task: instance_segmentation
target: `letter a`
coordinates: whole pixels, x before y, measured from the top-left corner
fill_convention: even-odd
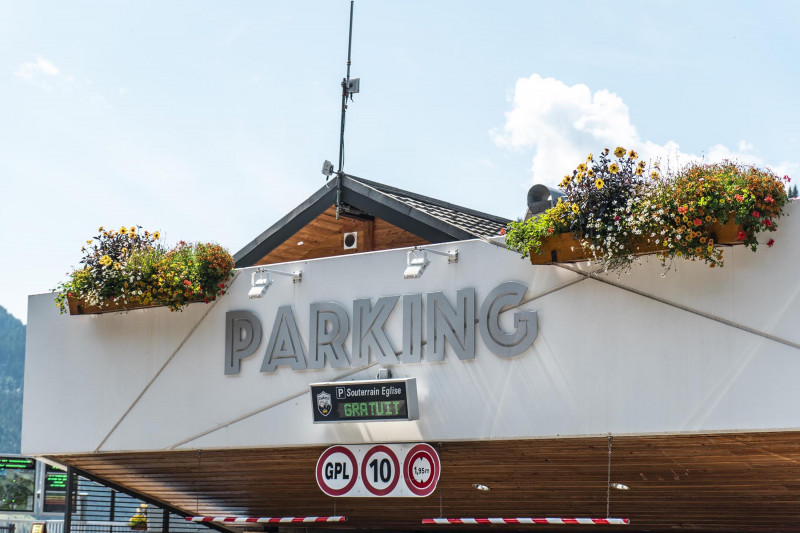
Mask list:
[[[305,354],[298,329],[290,306],[281,306],[278,310],[260,372],[274,372],[277,367],[283,365],[290,365],[293,370],[303,370],[307,368]]]

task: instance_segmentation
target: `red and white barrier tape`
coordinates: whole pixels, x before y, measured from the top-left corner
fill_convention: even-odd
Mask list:
[[[317,516],[295,517],[247,517],[225,516],[216,517],[212,516],[203,516],[199,517],[186,517],[185,520],[191,522],[221,522],[231,524],[268,523],[309,523],[332,522],[343,522],[348,519],[344,516]]]
[[[563,525],[628,525],[631,521],[626,518],[430,518],[421,520],[423,524],[445,525],[462,524],[466,525],[487,524],[540,524]]]

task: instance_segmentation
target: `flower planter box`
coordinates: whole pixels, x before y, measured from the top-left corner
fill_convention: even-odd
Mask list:
[[[111,302],[103,306],[98,306],[87,304],[82,300],[70,297],[68,299],[69,315],[84,315],[95,314],[116,313],[139,309],[143,309],[161,307],[166,307],[165,305],[156,303],[146,304],[136,301],[129,300],[128,303],[121,302]],[[203,302],[204,300],[197,299],[187,303],[194,303]]]
[[[531,250],[530,257],[531,263],[535,265],[547,265],[557,263],[570,263],[591,260],[591,252],[582,246],[581,242],[570,231],[552,236],[542,243],[541,253],[535,254]],[[738,237],[739,232],[743,230],[742,224],[736,224],[732,215],[725,224],[714,222],[708,226],[709,235],[716,245],[733,245],[744,244]],[[657,245],[646,241],[646,238],[634,243],[634,255],[639,256],[659,253],[667,251],[663,245]]]
[[[740,224],[736,224],[733,215],[731,215],[726,223],[714,222],[709,227],[709,236],[714,240],[715,244],[728,245],[734,245],[743,244],[743,241],[739,240],[737,236],[741,230],[742,232],[744,227]]]
[[[69,315],[100,314],[118,312],[122,312],[137,309],[155,307],[159,306],[155,304],[142,304],[144,303],[129,300],[128,303],[118,302],[111,302],[103,306],[97,306],[88,304],[81,300],[72,297],[68,298],[69,311]]]
[[[546,265],[556,263],[567,263],[584,261],[590,259],[590,252],[584,249],[581,241],[576,238],[573,233],[567,232],[554,235],[542,243],[541,253],[535,254],[531,252],[530,257],[531,263],[535,265]]]

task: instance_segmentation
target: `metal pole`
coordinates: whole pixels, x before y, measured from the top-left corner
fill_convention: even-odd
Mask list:
[[[66,495],[63,529],[63,533],[71,533],[71,519],[73,511],[73,493],[75,488],[73,479],[74,477],[74,468],[68,465],[67,470]]]
[[[162,533],[169,533],[169,520],[170,514],[168,510],[167,509],[163,509],[162,520]]]
[[[347,86],[350,75],[352,39],[353,15],[353,9],[354,1],[351,0],[348,46],[347,66],[346,77],[342,82],[342,101],[340,131],[340,144],[338,168],[337,174],[338,178],[336,205],[336,219],[338,220],[340,216],[340,209],[342,188],[344,153],[344,137],[348,90]]]
[[[111,489],[110,494],[110,500],[109,521],[114,523],[115,517],[116,495],[115,490]],[[109,533],[113,533],[113,526],[109,526]]]

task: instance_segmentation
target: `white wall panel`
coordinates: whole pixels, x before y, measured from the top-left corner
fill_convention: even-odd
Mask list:
[[[295,371],[283,366],[272,374],[259,371],[278,306],[291,305],[308,355],[309,304],[334,300],[351,313],[353,299],[441,291],[453,302],[458,289],[475,287],[478,307],[491,289],[503,281],[521,281],[528,285],[528,298],[578,278],[578,274],[553,266],[532,266],[517,255],[478,240],[437,247],[460,249],[457,265],[436,256],[421,280],[402,280],[406,252],[397,250],[276,265],[275,269],[303,269],[303,283],[293,285],[288,278],[277,277],[264,299],[248,300],[249,270],[241,273],[228,293],[211,310],[102,447],[101,451],[191,448],[310,445],[365,442],[538,437],[616,433],[663,433],[800,428],[800,388],[794,383],[800,374],[799,349],[599,281],[587,279],[521,306],[539,311],[539,336],[530,351],[510,360],[491,354],[476,331],[476,358],[460,362],[449,349],[444,362],[394,365],[393,377],[417,377],[420,400],[420,421],[312,425],[308,383],[332,380],[354,371],[353,379],[373,378],[378,367]],[[165,309],[135,311],[125,315],[59,316],[49,294],[30,298],[23,438],[23,452],[33,454],[93,451],[210,307],[193,303],[185,313],[170,313]],[[652,257],[622,276],[606,275],[607,280],[800,344],[800,304],[795,266],[800,258],[800,210],[795,215],[784,220],[774,248],[763,247],[756,255],[738,246],[726,251],[726,267],[713,270],[699,263],[681,262],[662,279],[660,265]],[[260,317],[265,334],[257,353],[244,361],[239,376],[223,375],[225,312],[248,309]],[[386,329],[397,352],[402,348],[402,299],[391,314]],[[512,311],[502,319],[510,330]],[[351,354],[352,335],[344,345]]]

